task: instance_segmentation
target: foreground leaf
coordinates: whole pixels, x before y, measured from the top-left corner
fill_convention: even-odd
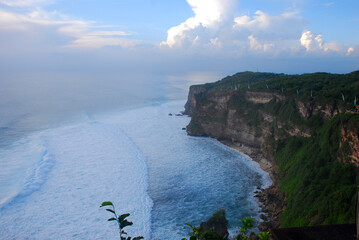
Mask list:
[[[106,209],[106,211],[108,211],[114,214],[116,214],[114,210],[110,209]]]
[[[113,206],[113,203],[110,201],[105,201],[105,203],[104,201],[100,207],[108,206],[110,206],[108,205]]]
[[[123,220],[120,224],[120,228],[122,229],[126,227],[126,226],[130,226],[134,224],[133,223],[126,220]]]
[[[124,214],[123,214],[118,217],[119,222],[121,222],[126,218],[131,215],[128,213]]]

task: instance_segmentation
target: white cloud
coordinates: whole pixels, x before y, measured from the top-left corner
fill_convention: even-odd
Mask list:
[[[308,30],[306,31],[304,31],[300,39],[301,45],[305,47],[307,51],[314,51],[323,49],[323,50],[327,51],[329,49],[324,49],[323,44],[322,35],[319,35],[321,34],[315,36],[315,34]]]
[[[348,48],[337,42],[333,42],[325,43],[323,36],[304,29],[310,23],[294,11],[288,11],[278,15],[272,16],[265,12],[258,10],[252,16],[251,14],[234,17],[236,1],[207,0],[186,0],[192,8],[194,15],[182,23],[169,29],[166,41],[162,42],[160,46],[167,46],[171,49],[176,49],[208,55],[211,54],[228,54],[240,56],[251,54],[257,55],[262,54],[269,56],[277,56],[303,54],[303,47],[308,52],[319,54],[324,53],[338,53],[344,56],[351,54],[351,51],[347,53]],[[329,2],[326,6],[331,6],[335,2]]]
[[[75,19],[64,15],[58,14],[56,11],[52,12],[48,12],[38,8],[25,14],[16,13],[0,9],[0,30],[5,31],[22,31],[33,32],[33,34],[42,34],[46,37],[49,33],[49,28],[50,28],[57,33],[65,37],[69,37],[68,42],[64,42],[62,46],[77,48],[100,48],[106,46],[112,46],[131,47],[140,42],[136,40],[127,39],[124,37],[131,34],[117,30],[104,30],[94,22]],[[28,2],[30,5],[30,1],[18,1],[17,4]],[[41,32],[35,33],[34,28]],[[96,31],[92,30],[96,28]]]
[[[353,53],[354,52],[354,48],[350,47],[349,49],[348,47],[347,54],[345,55],[349,55]]]
[[[129,39],[110,37],[112,38],[105,38],[98,35],[94,35],[90,33],[90,34],[82,36],[79,38],[75,40],[70,44],[65,46],[65,47],[76,48],[92,49],[97,48],[101,48],[105,46],[120,46],[124,48],[127,48],[132,47],[136,45],[135,41]]]
[[[254,16],[252,18],[246,15],[235,18],[233,28],[238,32],[246,32],[250,35],[253,34],[264,39],[268,40],[272,40],[279,41],[285,39],[297,39],[301,33],[303,27],[308,23],[302,18],[297,16],[297,12],[286,12],[280,15],[276,16],[271,16],[261,11],[256,11]]]
[[[197,34],[193,34],[193,31],[206,31],[206,29],[213,29],[219,26],[218,24],[226,20],[230,16],[234,8],[236,1],[232,0],[186,0],[191,7],[195,15],[194,17],[189,18],[184,22],[177,26],[173,27],[168,30],[168,35],[166,41],[161,43],[162,46],[166,45],[170,47],[181,46],[186,43],[190,45],[198,42]],[[210,38],[215,40],[216,36],[210,37],[209,36],[208,43]]]
[[[349,47],[346,52],[346,56],[355,57],[353,58],[358,58],[359,56],[359,45],[353,47]]]
[[[305,30],[302,35],[300,39],[300,41],[301,45],[305,48],[307,52],[334,52],[339,53],[343,55],[347,53],[346,47],[343,45],[337,42],[333,42],[325,43],[325,42],[322,35],[320,34],[315,35],[312,31],[306,30]]]
[[[252,51],[256,54],[273,52],[277,54],[278,49],[293,49],[294,45],[296,49],[300,49],[298,42],[304,28],[307,24],[307,21],[298,16],[296,12],[286,12],[277,16],[271,16],[261,11],[256,11],[254,16],[246,15],[234,17],[236,1],[222,1],[212,0],[210,1],[188,0],[195,15],[177,26],[170,28],[168,31],[167,41],[161,43],[161,46],[167,46],[171,48],[182,49],[188,51],[201,52],[207,55],[212,53],[219,54],[215,49],[221,49],[223,54],[242,55]]]
[[[168,35],[167,40],[166,42],[162,42],[161,45],[167,45],[170,47],[172,47],[176,45],[181,45],[181,44],[186,38],[187,32],[196,28],[200,26],[200,22],[195,18],[189,18],[183,23],[168,30]],[[197,41],[198,40],[197,36],[193,39],[192,43]]]
[[[210,45],[218,47],[222,47],[222,43],[220,41],[218,37],[214,38],[211,38],[210,41]]]
[[[196,21],[203,25],[205,27],[209,27],[214,24],[227,18],[230,12],[233,8],[236,1],[230,0],[187,0],[187,1],[192,8],[193,12],[195,13],[195,17]]]
[[[270,50],[271,50],[272,47],[274,47],[274,44],[262,44],[252,35],[251,35],[248,37],[249,41],[250,49],[256,51],[261,51],[266,52]]]

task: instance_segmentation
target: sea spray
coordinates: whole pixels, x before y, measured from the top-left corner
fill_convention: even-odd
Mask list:
[[[122,131],[116,127],[92,121],[88,123],[84,123],[62,128],[53,129],[40,133],[41,137],[47,144],[47,151],[42,153],[44,157],[34,167],[32,181],[26,181],[24,188],[12,202],[1,209],[0,235],[7,239],[15,238],[48,239],[92,239],[103,238],[108,239],[117,237],[118,233],[115,226],[106,221],[108,217],[105,212],[100,211],[99,206],[103,200],[111,200],[117,203],[119,212],[131,212],[131,221],[136,223],[127,232],[132,235],[142,235],[150,240],[150,217],[152,202],[147,193],[148,180],[147,173],[146,158]],[[55,160],[50,174],[41,174],[42,169],[49,169],[45,163],[50,158]],[[31,191],[35,186],[38,191]]]

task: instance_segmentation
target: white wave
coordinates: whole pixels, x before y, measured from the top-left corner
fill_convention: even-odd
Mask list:
[[[119,213],[131,212],[129,219],[134,225],[126,229],[130,236],[142,235],[147,239],[181,239],[191,230],[184,225],[185,221],[195,225],[208,218],[219,208],[225,208],[231,227],[238,226],[241,218],[245,216],[258,218],[258,203],[250,196],[255,187],[264,183],[264,172],[248,158],[212,139],[187,136],[186,132],[181,129],[188,124],[190,118],[186,116],[174,116],[183,110],[184,101],[129,110],[125,112],[107,113],[100,116],[85,113],[80,123],[39,132],[36,137],[28,138],[26,143],[16,143],[16,151],[10,150],[0,151],[0,158],[13,158],[13,162],[24,163],[23,156],[34,160],[30,167],[29,178],[25,189],[36,190],[15,199],[0,210],[0,235],[7,239],[108,239],[119,238],[116,223],[105,221],[112,215],[98,206],[104,201],[113,201]],[[0,171],[6,171],[6,166],[0,166]]]
[[[37,135],[25,137],[12,144],[6,148],[0,148],[0,155],[0,208],[4,207],[7,204],[20,195],[25,195],[39,188],[39,187],[43,181],[41,180],[51,168],[52,164],[48,159],[46,150],[38,136]]]
[[[126,229],[130,236],[142,235],[150,240],[150,225],[152,202],[147,193],[148,181],[146,159],[133,142],[118,128],[113,126],[91,121],[92,122],[44,131],[39,134],[46,143],[46,149],[42,148],[42,160],[35,165],[17,197],[1,209],[0,230],[0,235],[7,239],[99,239],[109,239],[118,237],[118,230],[116,224],[105,221],[111,217],[110,213],[99,207],[102,201],[113,201],[119,213],[131,212],[129,220],[133,221],[134,225]],[[3,157],[13,157],[9,155]]]

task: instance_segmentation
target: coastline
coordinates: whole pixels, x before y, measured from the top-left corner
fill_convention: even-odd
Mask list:
[[[265,214],[260,215],[262,221],[260,223],[258,227],[260,231],[268,231],[274,228],[279,228],[280,224],[280,216],[284,209],[284,201],[285,197],[284,194],[279,191],[279,179],[278,170],[276,165],[273,161],[269,160],[265,157],[260,149],[244,145],[240,143],[235,143],[231,141],[227,140],[218,140],[223,144],[224,144],[233,149],[247,155],[254,161],[258,163],[262,170],[266,171],[269,174],[272,181],[272,185],[264,189],[257,187],[257,191],[255,191],[255,197],[260,201],[260,207]]]

